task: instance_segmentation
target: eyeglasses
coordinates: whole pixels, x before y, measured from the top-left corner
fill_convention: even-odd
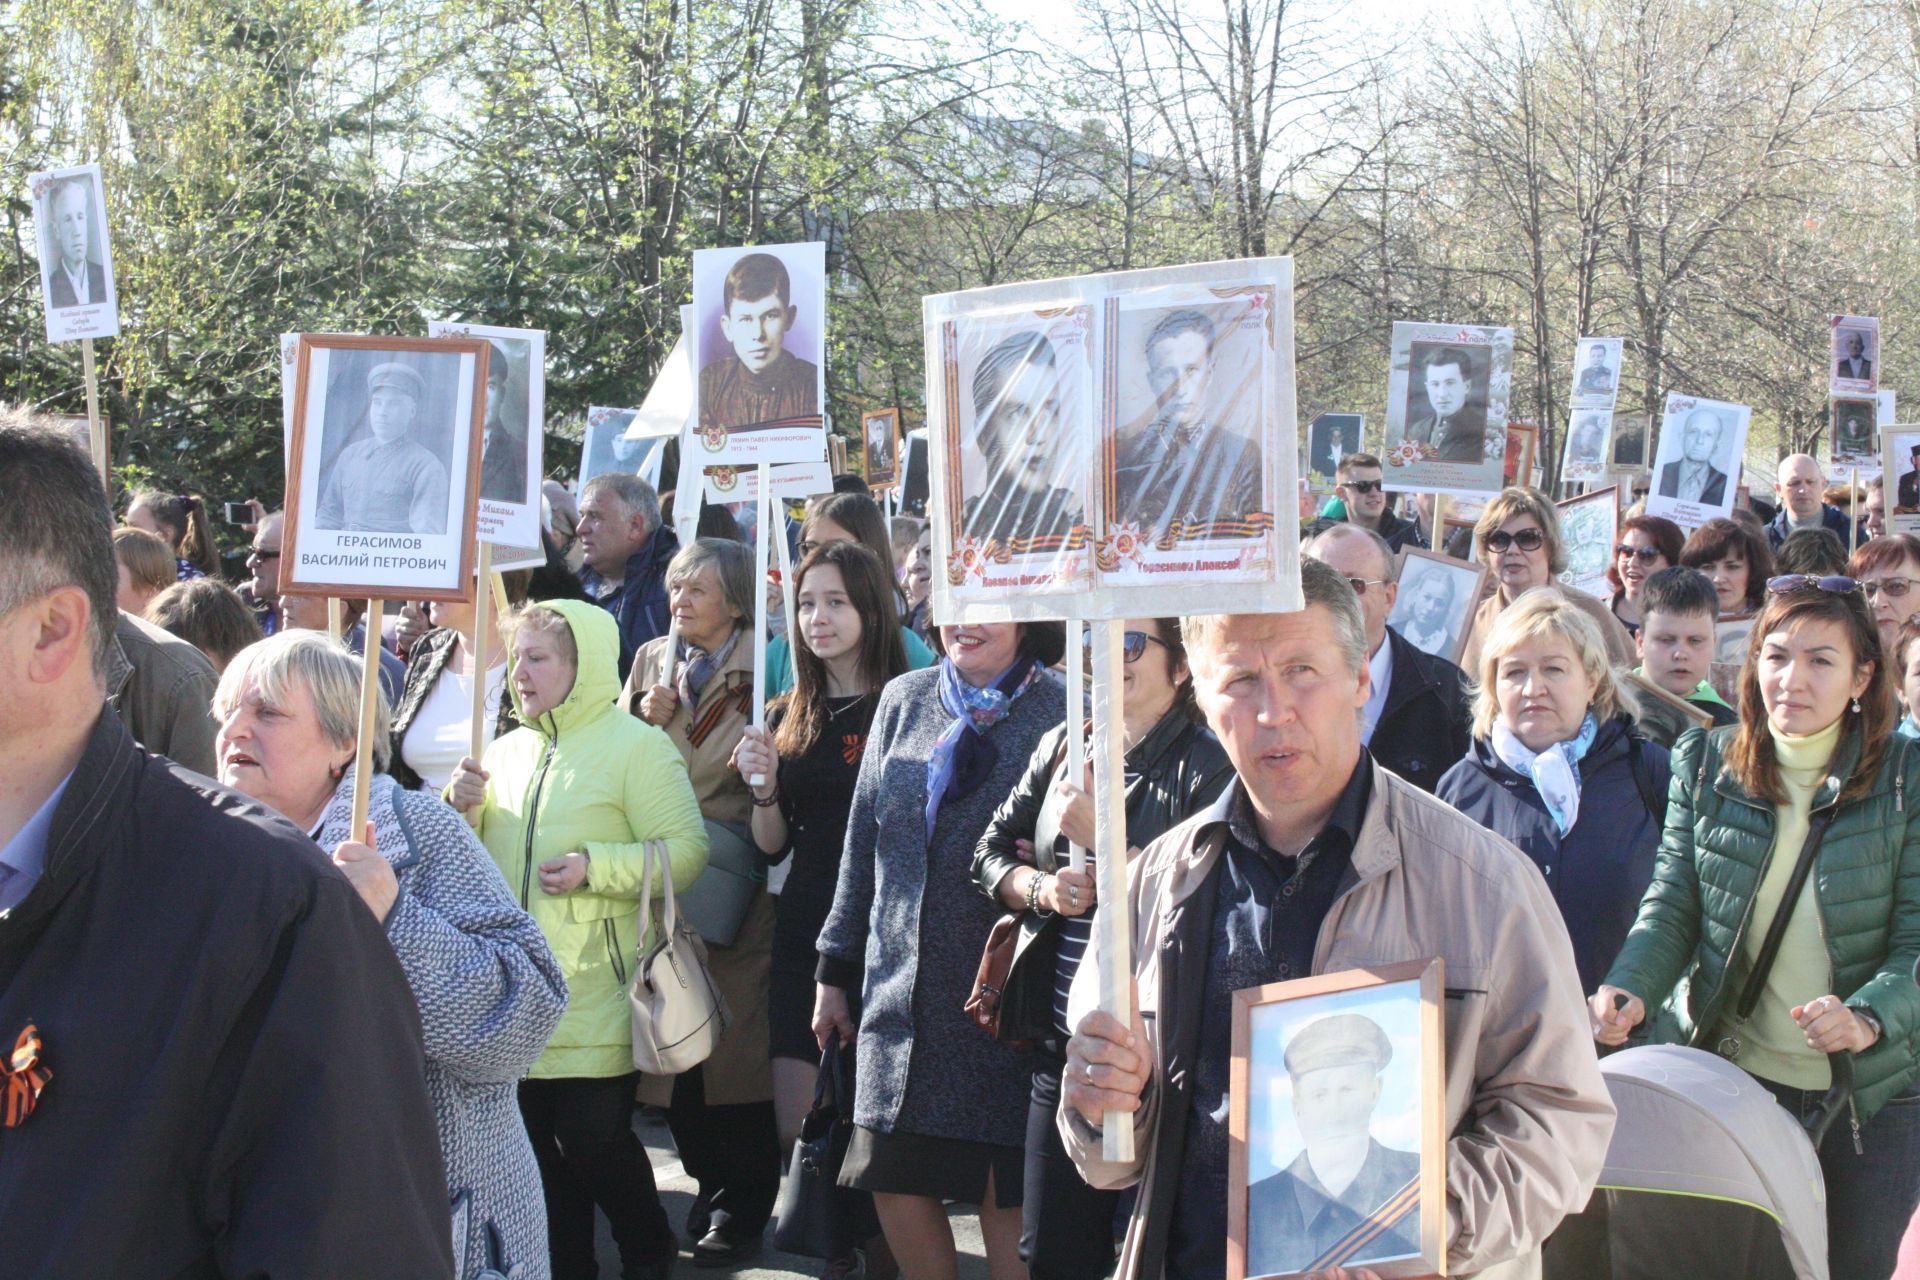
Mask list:
[[[1364,597],[1367,593],[1368,587],[1372,585],[1383,585],[1386,580],[1370,580],[1348,577],[1346,580],[1357,596]]]
[[[1510,547],[1517,546],[1522,550],[1529,552],[1538,550],[1545,544],[1545,533],[1537,527],[1510,533],[1503,530],[1490,533],[1486,538],[1486,546],[1497,554],[1504,554]]]
[[[264,548],[254,544],[249,549],[250,557],[263,562],[279,558],[282,554],[280,550]]]
[[[1861,585],[1856,579],[1842,575],[1831,575],[1790,574],[1772,577],[1766,582],[1767,591],[1776,594],[1785,594],[1797,591],[1815,589],[1832,594],[1844,595],[1861,589]]]
[[[1129,665],[1135,662],[1145,653],[1148,642],[1167,647],[1165,642],[1158,637],[1142,631],[1129,630],[1123,633],[1122,644],[1123,661]],[[1083,647],[1090,652],[1093,645],[1093,633],[1089,629],[1083,636]]]
[[[1630,557],[1645,565],[1650,565],[1656,560],[1662,558],[1663,553],[1657,548],[1636,548],[1625,544],[1615,545],[1614,552],[1616,557]]]
[[[1381,490],[1383,486],[1383,480],[1347,480],[1339,482],[1359,495],[1367,495]]]
[[[1907,595],[1914,585],[1914,580],[1906,577],[1889,577],[1885,578],[1861,581],[1860,586],[1870,600],[1874,595],[1884,593],[1889,599],[1898,599]]]

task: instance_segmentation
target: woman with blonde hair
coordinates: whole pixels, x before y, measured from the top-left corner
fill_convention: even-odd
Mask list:
[[[1472,616],[1461,665],[1469,673],[1480,670],[1481,647],[1500,613],[1525,591],[1545,587],[1560,593],[1557,576],[1567,568],[1568,560],[1558,514],[1554,503],[1536,489],[1510,486],[1488,502],[1473,531],[1474,557],[1489,568],[1494,589]],[[1606,604],[1580,591],[1565,592],[1565,597],[1597,623],[1611,667],[1631,667],[1636,661],[1632,639],[1624,624],[1611,613]]]
[[[1514,843],[1541,868],[1572,938],[1583,990],[1593,990],[1624,942],[1652,873],[1664,815],[1669,774],[1668,749],[1643,739],[1619,695],[1599,624],[1567,594],[1539,587],[1523,593],[1499,616],[1482,646],[1470,752],[1441,779],[1435,796]]]

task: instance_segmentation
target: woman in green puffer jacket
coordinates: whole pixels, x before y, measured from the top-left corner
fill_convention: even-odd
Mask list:
[[[1790,575],[1771,580],[1742,671],[1738,725],[1685,735],[1672,756],[1671,800],[1654,876],[1620,956],[1590,1003],[1598,1041],[1615,1045],[1662,1003],[1653,1036],[1722,1052],[1749,1072],[1800,1119],[1816,1112],[1832,1082],[1829,1053],[1854,1054],[1855,1091],[1851,1111],[1831,1129],[1818,1154],[1826,1182],[1831,1274],[1877,1280],[1892,1274],[1902,1233],[1920,1200],[1920,1089],[1915,1089],[1920,1000],[1913,973],[1920,950],[1920,750],[1895,735],[1891,681],[1864,597],[1851,578]],[[1778,937],[1772,960],[1755,981],[1768,940]],[[1801,891],[1793,892],[1796,864],[1809,866]],[[1685,1000],[1669,1000],[1682,976],[1688,981]]]
[[[519,1092],[520,1110],[539,1163],[547,1206],[549,1248],[555,1280],[599,1275],[594,1249],[594,1205],[607,1213],[626,1277],[665,1277],[678,1246],[659,1200],[647,1155],[631,1128],[638,1073],[633,1066],[627,989],[638,944],[637,915],[647,841],[665,842],[676,892],[686,889],[706,866],[708,840],[685,765],[666,733],[618,711],[618,628],[610,613],[586,601],[553,601],[527,606],[502,621],[511,652],[509,682],[521,726],[490,743],[481,762],[464,760],[446,790],[448,801],[467,814],[517,899],[540,925],[566,977],[571,998],[566,1013]]]

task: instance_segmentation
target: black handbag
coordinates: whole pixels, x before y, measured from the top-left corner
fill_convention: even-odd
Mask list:
[[[845,1082],[845,1051],[836,1032],[822,1056],[812,1106],[804,1120],[779,1194],[773,1239],[776,1249],[789,1254],[826,1259],[836,1258],[881,1233],[871,1194],[838,1186],[838,1179],[853,1132],[851,1093]]]

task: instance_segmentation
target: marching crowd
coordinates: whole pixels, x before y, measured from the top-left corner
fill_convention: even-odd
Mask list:
[[[1852,1055],[1853,1102],[1820,1147],[1835,1277],[1889,1277],[1920,1194],[1920,852],[1906,861],[1920,777],[1920,538],[1846,526],[1810,458],[1784,462],[1772,523],[1744,510],[1691,531],[1637,512],[1622,522],[1606,601],[1559,585],[1568,556],[1552,499],[1520,487],[1489,499],[1462,551],[1490,571],[1451,661],[1392,626],[1400,548],[1435,544],[1431,507],[1395,514],[1372,456],[1341,462],[1337,505],[1307,526],[1298,613],[1127,620],[1121,698],[1135,1016],[1094,1012],[1097,875],[1065,854],[1094,844],[1090,777],[1070,775],[1060,624],[930,625],[928,529],[886,516],[857,480],[812,503],[795,529],[792,636],[767,647],[767,724],[754,728],[754,556],[721,510],[684,546],[651,486],[627,474],[547,490],[546,566],[503,576],[508,608],[476,646],[474,607],[436,603],[328,628],[327,610],[279,592],[280,516],[256,510],[244,584],[224,584],[201,500],[143,490],[116,520],[87,457],[30,411],[0,411],[0,947],[0,1273],[28,1277],[596,1277],[595,1209],[607,1218],[624,1277],[743,1265],[761,1251],[818,1079],[848,1069],[852,1124],[824,1276],[952,1280],[958,1264],[947,1205],[975,1205],[993,1280],[1211,1280],[1226,1273],[1232,993],[1305,975],[1443,957],[1448,1271],[1497,1277],[1554,1274],[1554,1230],[1592,1196],[1615,1122],[1600,1056],[1627,1042],[1683,1042],[1729,1055],[1798,1117],[1819,1108],[1839,1053]],[[673,1077],[636,1072],[628,994],[644,944],[638,909],[658,866],[699,933],[730,1020],[709,1059]],[[1285,1227],[1321,1247],[1364,1221],[1364,1163],[1328,1180]],[[637,1106],[656,1108],[698,1193],[684,1222],[669,1220],[634,1123]],[[364,826],[353,823],[364,645],[382,665]],[[1017,938],[990,1029],[977,1014],[983,951],[1000,924]],[[1293,1072],[1374,1064],[1368,1045],[1335,1043]],[[1100,1136],[1109,1114],[1131,1117],[1135,1159],[1110,1160]]]

